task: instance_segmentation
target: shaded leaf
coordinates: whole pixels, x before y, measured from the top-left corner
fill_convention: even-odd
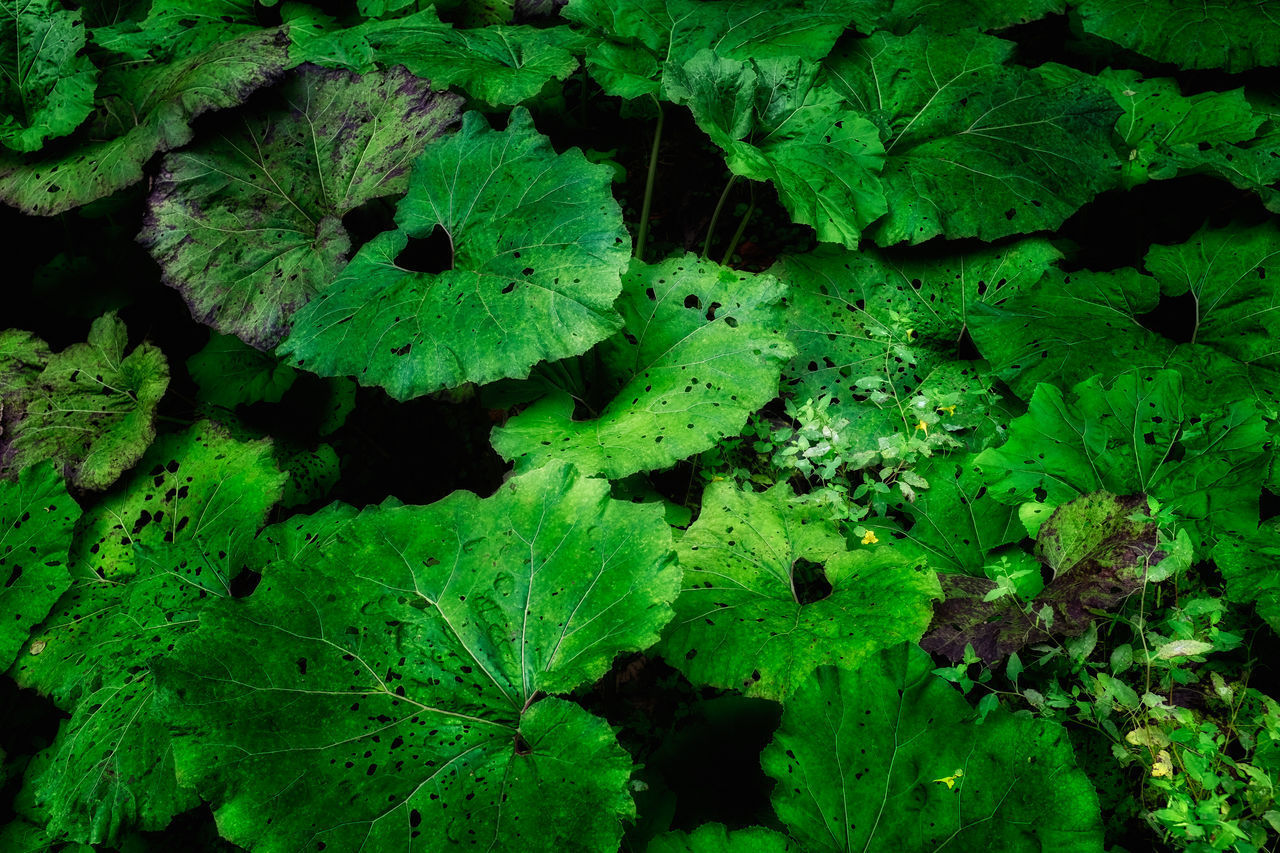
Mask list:
[[[1234,73],[1256,67],[1280,65],[1280,18],[1270,4],[1256,0],[1221,0],[1211,5],[1170,0],[1146,0],[1138,4],[1126,0],[1074,0],[1085,31],[1162,62],[1173,63],[1187,69],[1218,68]]]
[[[169,368],[162,352],[151,344],[143,343],[126,356],[127,330],[113,312],[94,321],[86,343],[74,345],[59,353],[48,356],[44,343],[24,333],[9,333],[8,341],[18,343],[4,363],[15,367],[20,364],[23,377],[1,389],[0,474],[11,477],[27,466],[46,459],[55,461],[70,485],[87,490],[103,490],[140,458],[155,435],[155,410],[169,383]]]
[[[78,55],[85,45],[85,31],[79,11],[64,10],[56,0],[5,0],[0,6],[0,86],[0,144],[18,152],[32,152],[41,148],[46,139],[64,136],[81,124],[91,112],[98,71],[86,56]]]
[[[59,597],[72,582],[67,566],[72,530],[81,513],[80,508],[69,495],[53,464],[39,463],[23,469],[15,482],[0,482],[0,608],[6,616],[0,626],[0,668],[7,669],[14,661],[33,627],[44,619]]]
[[[1217,544],[1212,553],[1214,562],[1226,581],[1228,598],[1239,603],[1253,603],[1258,614],[1276,631],[1280,632],[1280,531],[1274,521],[1267,521],[1256,529],[1239,531],[1236,535],[1225,537]]]
[[[101,198],[141,180],[143,165],[156,153],[184,145],[192,139],[191,120],[208,111],[237,105],[258,88],[278,80],[287,62],[287,37],[281,30],[258,30],[234,40],[218,43],[199,53],[189,54],[171,63],[126,63],[103,71],[98,90],[98,107],[87,127],[87,141],[65,153],[43,158],[0,157],[0,200],[35,215],[53,215]]]
[[[717,439],[740,432],[749,414],[776,396],[779,370],[792,349],[778,328],[780,316],[776,304],[784,289],[774,277],[739,272],[688,255],[651,266],[633,259],[618,306],[625,328],[599,348],[606,375],[602,384],[614,394],[595,419],[572,421],[574,402],[565,392],[551,394],[492,432],[493,448],[524,470],[558,459],[571,462],[581,470],[617,479],[639,471],[660,469],[713,446]]]
[[[819,666],[828,664],[855,670],[883,649],[903,641],[918,641],[930,619],[932,599],[941,595],[935,576],[919,562],[886,545],[849,551],[836,525],[812,509],[793,505],[794,493],[783,483],[763,494],[744,492],[726,481],[712,483],[703,494],[701,515],[676,545],[684,576],[684,588],[675,605],[676,615],[657,650],[695,684],[738,689],[747,695],[783,700]]]
[[[381,385],[399,400],[458,385],[526,375],[535,363],[580,354],[619,327],[613,306],[631,247],[618,206],[610,192],[610,168],[588,163],[578,148],[556,155],[547,138],[537,133],[527,110],[516,108],[505,131],[492,131],[478,113],[466,113],[461,131],[434,143],[415,163],[408,194],[397,208],[398,230],[381,234],[361,249],[334,283],[295,316],[294,327],[278,351],[294,364],[325,376],[353,375],[364,385]],[[448,237],[452,267],[439,273],[415,272],[396,263],[411,238],[427,238],[437,227]]]
[[[187,360],[187,371],[198,386],[201,400],[216,406],[234,409],[237,405],[259,402],[278,403],[296,379],[296,371],[272,356],[246,345],[234,336],[214,332],[204,348]]]
[[[634,809],[627,787],[631,764],[606,723],[566,700],[541,696],[566,692],[601,676],[616,653],[648,647],[669,617],[680,578],[669,557],[670,535],[657,508],[610,500],[606,482],[581,478],[564,466],[553,466],[509,481],[487,501],[461,491],[431,506],[369,508],[309,550],[305,563],[279,562],[270,566],[252,597],[205,613],[198,636],[162,665],[170,715],[182,733],[178,757],[181,776],[196,783],[215,808],[220,829],[232,841],[261,850],[283,850],[321,843],[335,850],[368,846],[420,851],[473,846],[528,850],[613,849]]]
[[[648,853],[788,853],[795,849],[786,836],[776,831],[760,827],[752,827],[730,830],[720,823],[706,823],[690,833],[679,831],[668,832],[653,839],[647,849]]]
[[[993,37],[968,35],[942,36],[920,29],[901,37],[881,32],[853,43],[827,60],[829,78],[849,103],[878,124],[887,157],[881,179],[890,210],[870,235],[881,245],[905,242],[918,243],[933,237],[996,239],[1004,236],[1054,228],[1117,179],[1119,164],[1110,139],[1119,111],[1106,89],[1088,76],[1055,65],[1029,70],[1008,64],[1014,44]]]
[[[936,0],[894,0],[892,8],[879,22],[879,28],[888,29],[900,34],[905,34],[919,27],[938,34],[943,34],[975,29],[992,31],[1030,22],[1065,10],[1067,0],[951,0],[942,4]]]
[[[1097,798],[1087,777],[1077,767],[1065,729],[1055,723],[995,708],[979,726],[965,698],[932,672],[932,658],[910,643],[880,653],[856,672],[827,667],[818,670],[785,706],[781,726],[762,756],[763,769],[777,782],[773,795],[774,808],[796,843],[806,851],[905,850],[1009,851],[1013,853],[1039,853],[1043,850],[1102,851],[1103,834]]]

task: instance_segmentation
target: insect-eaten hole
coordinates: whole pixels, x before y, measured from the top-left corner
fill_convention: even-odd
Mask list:
[[[827,598],[832,592],[832,587],[825,575],[822,565],[802,558],[796,560],[792,565],[792,585],[797,602],[802,605],[813,603]]]
[[[532,753],[532,748],[518,731],[516,732],[513,739],[514,751],[516,755],[527,755]]]
[[[416,238],[410,237],[406,246],[396,258],[395,262],[398,267],[406,270],[423,273],[439,273],[453,269],[453,246],[451,237],[442,226],[436,225],[426,238]]]

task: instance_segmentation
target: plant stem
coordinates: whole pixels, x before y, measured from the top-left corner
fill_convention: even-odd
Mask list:
[[[710,245],[720,216],[729,194],[737,179],[737,175],[735,174],[730,177],[714,209],[708,229],[701,257],[705,259],[709,255]]]
[[[745,233],[745,229],[755,209],[755,183],[749,183],[750,199],[748,207],[741,219],[721,261],[721,266],[728,266],[736,249]]]
[[[650,213],[660,145],[664,124],[665,115],[661,103],[655,97],[654,102],[658,109],[658,117],[655,129],[649,164],[635,249],[635,257],[643,262],[647,239]]]

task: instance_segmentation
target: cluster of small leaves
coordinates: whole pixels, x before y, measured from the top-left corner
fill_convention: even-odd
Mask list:
[[[920,0],[445,0],[362,0],[341,10],[296,2],[0,0],[0,201],[32,217],[137,205],[138,241],[210,339],[183,367],[110,312],[58,353],[30,330],[0,330],[0,657],[17,686],[39,692],[66,714],[52,740],[0,769],[20,787],[0,848],[52,852],[70,844],[141,850],[178,815],[205,803],[225,843],[252,850],[786,851],[1103,850],[1117,801],[1182,848],[1254,853],[1280,834],[1280,705],[1250,681],[1249,641],[1280,626],[1280,526],[1262,515],[1263,492],[1280,493],[1280,225],[1280,124],[1280,105],[1250,77],[1224,92],[1167,68],[1245,72],[1280,66],[1280,20],[1267,3],[1092,0],[933,3]],[[758,760],[774,788],[757,826],[670,831],[671,812],[650,808],[630,741],[584,700],[623,654],[661,657],[693,686],[773,703],[781,720]],[[490,446],[513,470],[488,498],[461,491],[427,505],[328,503],[357,459],[339,457],[344,419],[369,394],[458,405],[478,392],[494,404]],[[677,112],[705,140],[729,177],[709,227],[736,181],[762,190],[818,247],[785,247],[748,272],[668,244],[646,261],[652,183],[663,175],[662,127]],[[1083,269],[1070,243],[1045,237],[1102,195],[1191,174],[1231,185],[1258,202],[1253,222],[1206,225],[1110,269]],[[1013,27],[1048,16],[1077,34],[1081,49],[1128,67],[1031,65]],[[567,116],[569,89],[595,95],[598,115],[652,118],[653,148]],[[1118,794],[1077,754],[1081,731],[1101,738],[1112,769],[1137,768],[1143,783]],[[263,428],[262,410],[290,416],[295,387],[323,399],[309,431]],[[650,171],[642,200],[616,172],[647,157]],[[1182,309],[1189,332],[1168,336],[1152,316]]]

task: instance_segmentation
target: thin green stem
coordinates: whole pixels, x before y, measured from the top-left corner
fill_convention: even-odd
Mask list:
[[[737,228],[727,248],[721,261],[721,266],[728,266],[744,234],[748,223],[756,207],[755,202],[755,183],[749,183],[750,199],[749,204],[744,214],[741,218]]]
[[[736,181],[738,176],[736,174],[731,176],[718,200],[713,212],[709,226],[701,255],[704,259],[708,256],[711,244],[720,216],[725,205],[730,192]]]
[[[663,131],[665,114],[661,103],[655,97],[654,102],[658,109],[658,117],[655,129],[649,164],[637,238],[635,248],[635,257],[643,261],[647,240],[650,214],[658,160],[660,144]]]

